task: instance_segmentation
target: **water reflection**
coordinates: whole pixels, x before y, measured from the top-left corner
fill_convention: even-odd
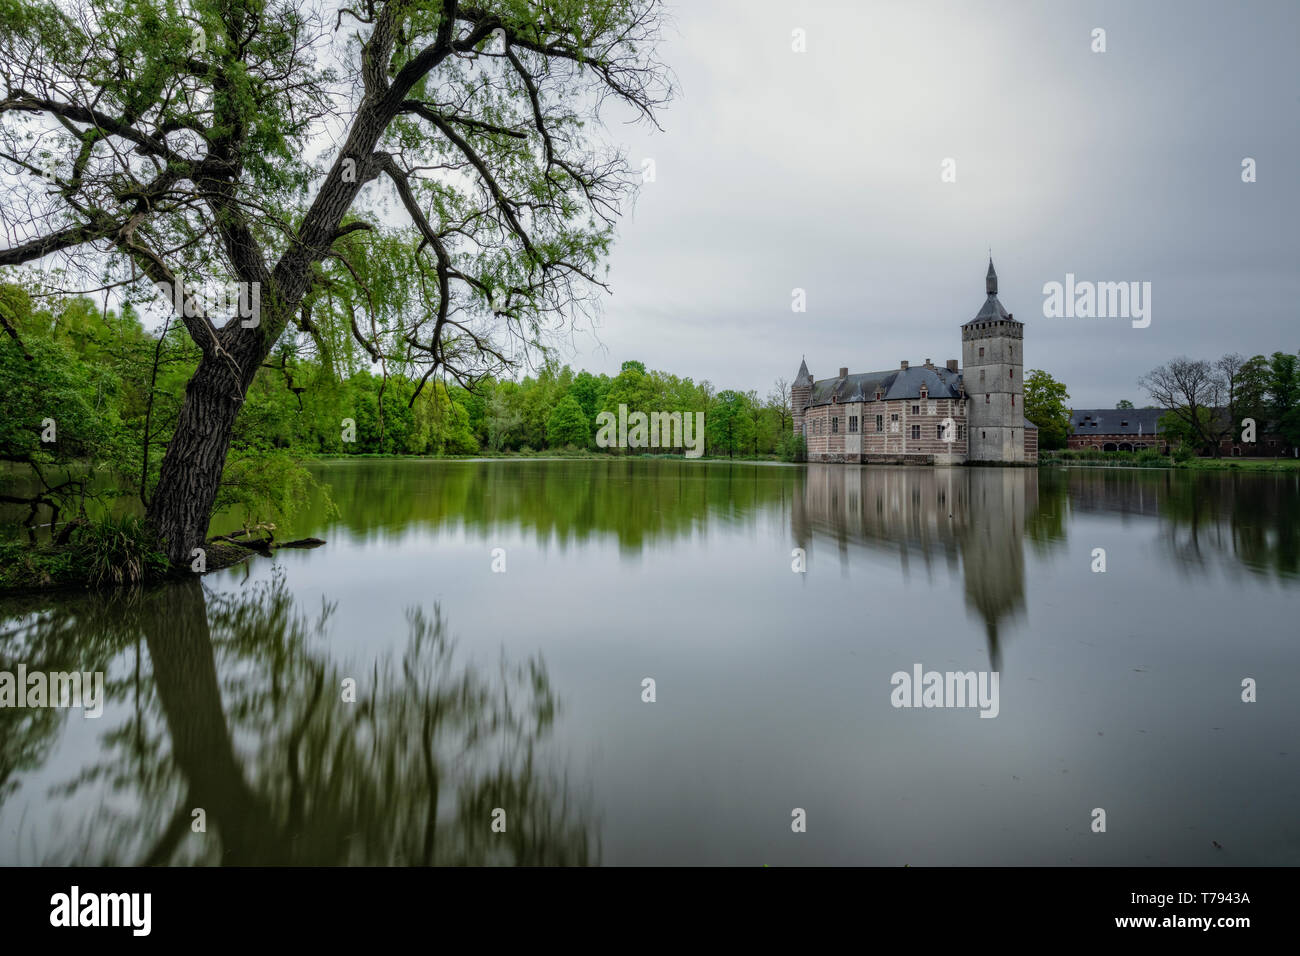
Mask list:
[[[1155,520],[1160,549],[1183,573],[1200,575],[1213,569],[1294,578],[1300,573],[1300,471],[1269,473],[1132,470],[1043,469],[1040,484],[1068,501],[1077,514],[1116,516],[1126,521],[1148,519]]]
[[[905,572],[917,560],[928,571],[939,563],[951,574],[962,573],[967,607],[982,620],[992,666],[997,669],[1000,657],[999,632],[1025,612],[1025,568],[1024,545],[1027,527],[1039,513],[1037,471],[1030,469],[896,469],[811,465],[792,508],[792,533],[797,546],[813,554],[820,538],[833,542],[842,564],[848,564],[852,548],[872,550],[895,557]],[[1034,524],[1036,538],[1041,544],[1064,538],[1058,522]]]
[[[280,554],[193,583],[105,599],[50,597],[0,605],[0,669],[107,671],[108,711],[99,721],[56,710],[0,710],[0,863],[735,863],[966,863],[1215,861],[1212,840],[1243,848],[1233,862],[1295,862],[1295,841],[1268,848],[1298,791],[1286,728],[1295,726],[1295,697],[1275,694],[1246,709],[1237,698],[1240,675],[1294,670],[1293,595],[1300,545],[1300,476],[1095,469],[880,468],[613,460],[583,461],[325,463],[319,471],[342,517],[311,506],[290,536],[319,535],[326,548]],[[969,666],[983,646],[1004,677],[1005,706],[996,722],[897,712],[889,704],[888,674],[912,660]],[[1081,846],[1065,822],[1100,787],[1153,814],[1134,843]],[[572,713],[565,721],[541,661],[492,671],[456,663],[443,618],[400,610],[437,594],[479,661],[508,645],[513,661],[540,646]],[[830,807],[838,822],[787,841],[789,806]],[[651,673],[671,692],[671,706],[643,706],[640,680]],[[497,544],[510,547],[510,575],[492,574],[487,556]],[[577,796],[561,771],[572,755],[588,785]],[[1091,548],[1109,549],[1110,574],[1089,574]],[[789,573],[790,548],[808,551],[809,574]],[[888,827],[860,806],[894,807]],[[347,677],[358,681],[357,704],[340,700]],[[508,811],[505,834],[490,830],[495,807]],[[322,592],[337,598],[338,608],[303,605]],[[193,809],[206,811],[207,833],[193,832]]]
[[[540,658],[514,667],[503,662],[495,679],[454,663],[454,647],[440,614],[409,613],[409,639],[402,657],[348,668],[331,661],[323,645],[329,607],[312,618],[300,612],[280,576],[238,594],[211,593],[195,580],[112,601],[86,599],[43,609],[28,607],[0,633],[2,659],[51,670],[94,667],[109,670],[106,731],[81,773],[51,794],[90,807],[68,845],[35,846],[40,862],[96,862],[106,864],[586,864],[599,860],[588,811],[541,757],[539,745],[551,728],[559,706]],[[13,792],[15,773],[40,765],[66,711],[0,710],[3,729],[1,795]],[[344,679],[356,679],[356,703],[343,702]],[[492,830],[494,809],[505,809],[505,833]],[[206,833],[194,833],[199,808],[206,816]]]

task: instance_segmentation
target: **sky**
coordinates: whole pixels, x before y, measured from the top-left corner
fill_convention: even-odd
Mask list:
[[[655,173],[622,223],[610,262],[612,290],[595,333],[574,339],[567,359],[574,367],[615,374],[624,359],[725,387],[769,393],[776,378],[792,379],[803,357],[816,378],[960,356],[960,326],[980,310],[990,248],[1000,278],[1000,300],[1024,325],[1026,367],[1046,370],[1068,386],[1073,407],[1112,407],[1120,399],[1149,404],[1137,378],[1170,358],[1300,351],[1300,248],[1297,158],[1300,153],[1300,3],[1116,2],[798,2],[695,0],[673,3],[661,57],[674,71],[679,92],[654,127],[614,124],[610,130],[636,168],[653,159]],[[1069,275],[1079,281],[1150,283],[1150,325],[1136,329],[1130,319],[1046,317],[1044,285]],[[791,309],[795,288],[806,291],[806,312]],[[1242,182],[1245,158],[1254,159],[1256,182]],[[1096,28],[1105,30],[1105,52],[1094,52]],[[803,31],[805,51],[795,52],[796,30]]]

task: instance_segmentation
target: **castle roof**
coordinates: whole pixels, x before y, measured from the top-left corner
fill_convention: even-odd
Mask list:
[[[793,384],[796,386],[806,385],[811,386],[814,384],[812,376],[806,364],[806,360],[801,360],[801,364],[797,373]]]
[[[926,386],[928,398],[936,399],[945,398],[958,399],[963,397],[958,389],[962,374],[943,367],[915,366],[903,369],[853,374],[840,378],[824,379],[813,383],[809,405],[832,404],[832,397],[836,403],[874,401],[876,392],[881,391],[883,400],[919,398],[921,387]]]
[[[1122,435],[1155,435],[1160,432],[1159,419],[1165,413],[1163,409],[1073,409],[1071,413],[1071,423],[1075,434]]]
[[[990,256],[988,271],[986,275],[986,300],[977,315],[965,324],[968,325],[988,321],[1013,319],[1011,314],[1007,312],[997,298],[998,284],[996,272]]]

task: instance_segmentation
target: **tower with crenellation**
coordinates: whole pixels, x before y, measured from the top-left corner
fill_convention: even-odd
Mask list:
[[[998,299],[998,279],[990,257],[986,281],[986,301],[977,315],[962,326],[963,383],[967,397],[967,461],[1020,462],[1026,461],[1023,371],[1023,325],[1005,310]]]

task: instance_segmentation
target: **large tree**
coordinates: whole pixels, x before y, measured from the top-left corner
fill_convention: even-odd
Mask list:
[[[21,175],[6,179],[0,205],[0,267],[36,263],[63,266],[68,289],[117,287],[127,294],[150,282],[170,294],[186,330],[202,352],[147,507],[149,520],[172,562],[180,565],[203,540],[237,416],[259,367],[286,339],[329,357],[349,348],[385,376],[397,370],[424,384],[434,377],[466,385],[521,363],[557,328],[593,303],[615,223],[637,181],[624,157],[599,137],[602,103],[651,120],[670,92],[666,72],[654,57],[662,15],[658,0],[367,0],[348,6],[290,0],[0,0],[0,157]],[[243,308],[219,307],[190,291],[209,282],[242,290]]]
[[[1047,372],[1040,370],[1030,370],[1024,378],[1024,416],[1039,428],[1039,447],[1045,451],[1066,448],[1071,428],[1071,412],[1068,404],[1069,396],[1066,384],[1057,381]]]
[[[1217,363],[1180,357],[1159,366],[1140,378],[1138,382],[1168,414],[1161,419],[1162,423],[1178,422],[1174,432],[1184,436],[1187,441],[1209,449],[1214,458],[1220,457],[1220,441],[1231,432],[1232,422],[1225,408],[1229,387]],[[1240,369],[1240,362],[1235,355],[1232,359],[1236,369]]]
[[[1290,448],[1300,446],[1300,363],[1295,355],[1279,351],[1272,354],[1269,364],[1268,389],[1275,428]]]

